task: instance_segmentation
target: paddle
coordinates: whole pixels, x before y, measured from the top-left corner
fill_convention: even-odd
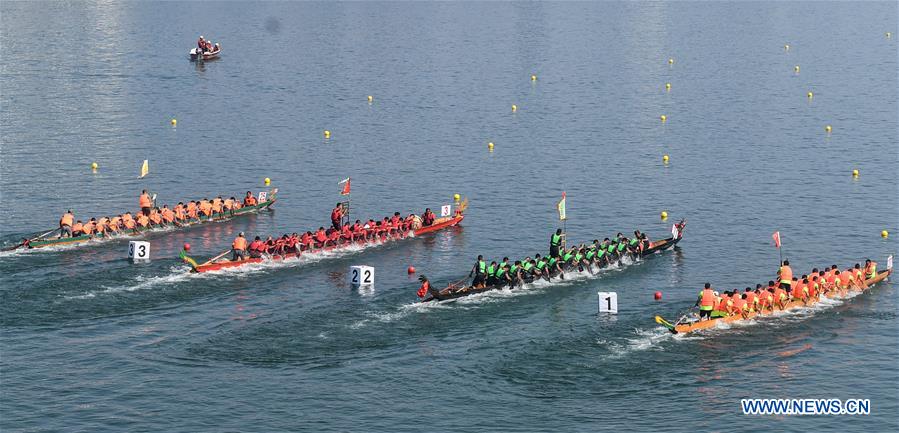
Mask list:
[[[660,316],[656,315],[655,318],[656,323],[657,323],[665,327],[671,332],[675,334],[677,334],[676,325],[671,324]]]
[[[24,246],[33,241],[42,239],[47,236],[60,230],[59,227],[55,229],[51,230],[31,239],[24,239],[21,243],[11,247],[4,248],[2,251],[9,251],[17,249]]]
[[[229,249],[215,257],[203,263],[201,266],[210,264],[223,257],[232,251],[233,250]]]

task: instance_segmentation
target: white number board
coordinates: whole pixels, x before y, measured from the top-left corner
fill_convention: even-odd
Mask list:
[[[128,251],[128,259],[134,263],[141,262],[145,262],[150,260],[150,243],[143,241],[130,241]]]
[[[606,313],[617,314],[618,310],[617,293],[615,292],[598,292],[598,296],[599,310],[600,313]]]
[[[371,286],[374,284],[374,268],[369,266],[351,266],[349,276],[349,284],[354,287]]]
[[[267,201],[267,191],[260,191],[258,197],[258,202],[261,203]]]
[[[446,217],[451,215],[452,210],[452,206],[450,205],[443,205],[441,208],[441,217]]]

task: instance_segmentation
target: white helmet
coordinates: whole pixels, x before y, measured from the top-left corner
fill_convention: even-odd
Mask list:
[[[203,39],[204,39],[204,35],[203,37],[202,35],[198,38]]]

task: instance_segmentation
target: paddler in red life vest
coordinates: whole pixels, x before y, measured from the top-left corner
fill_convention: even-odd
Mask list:
[[[754,293],[750,287],[746,287],[744,290],[744,298],[747,303],[748,309],[750,313],[759,311],[759,299],[755,292]]]
[[[243,232],[240,232],[238,236],[235,239],[232,244],[232,261],[237,261],[246,259],[246,251],[248,244]]]
[[[330,218],[331,218],[333,228],[337,230],[341,229],[341,223],[344,213],[344,208],[342,203],[338,202],[335,207],[331,212]]]
[[[312,234],[309,230],[300,236],[300,242],[302,251],[307,251],[314,248],[314,239]]]
[[[436,218],[435,214],[432,212],[430,208],[427,208],[422,216],[422,225],[426,227],[427,226],[431,226],[435,222]]]
[[[347,242],[352,242],[355,240],[352,228],[353,227],[348,224],[346,224],[342,226],[340,234],[342,239]]]
[[[784,260],[778,272],[780,284],[781,288],[789,292],[791,289],[793,277],[793,273],[788,260]]]
[[[73,232],[72,228],[75,221],[74,215],[72,211],[68,210],[61,218],[59,224],[60,234],[59,238],[66,237],[73,237]]]
[[[328,229],[327,233],[328,237],[328,243],[331,245],[338,245],[340,240],[341,235],[340,234],[340,230],[334,229]]]
[[[143,189],[139,197],[139,206],[142,212],[145,216],[149,217],[153,205],[152,200],[146,189]]]
[[[313,237],[316,243],[316,247],[320,248],[327,245],[328,239],[324,227],[320,227],[314,234]]]
[[[699,315],[701,321],[710,319],[715,305],[716,298],[709,282],[707,282],[701,291],[697,300],[694,306],[698,306],[700,310]]]
[[[249,256],[252,258],[260,258],[265,250],[265,244],[261,240],[260,236],[256,236],[253,241],[249,244],[248,249]]]
[[[197,49],[199,53],[201,53],[205,52],[206,48],[206,42],[204,38],[205,37],[201,35],[198,40],[197,43]]]
[[[360,220],[357,219],[352,227],[352,231],[354,240],[364,240],[366,236],[365,235],[365,230]]]

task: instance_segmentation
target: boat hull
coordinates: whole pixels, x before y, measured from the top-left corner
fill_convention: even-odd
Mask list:
[[[208,217],[200,216],[199,219],[188,223],[183,223],[179,226],[172,224],[166,224],[144,228],[137,228],[133,230],[124,230],[109,236],[102,234],[85,235],[68,238],[48,239],[32,241],[27,244],[27,247],[31,249],[55,246],[78,244],[84,243],[96,239],[111,239],[121,235],[134,235],[171,227],[175,227],[184,228],[214,222],[220,222],[229,220],[235,217],[253,214],[269,208],[275,203],[277,199],[272,199],[253,206],[244,207],[236,211],[230,212],[215,213]]]
[[[192,267],[192,272],[201,273],[239,267],[271,261],[278,261],[298,258],[303,255],[342,250],[358,246],[365,246],[376,245],[391,242],[408,238],[410,234],[406,234],[399,237],[391,238],[384,240],[367,241],[363,240],[294,253],[282,255],[273,255],[262,258],[249,258],[237,261],[232,261],[227,259],[210,263],[206,263]],[[423,227],[412,231],[411,236],[419,236],[459,225],[464,218],[464,215],[457,215],[447,219],[439,220],[432,225]]]
[[[821,296],[818,295],[807,303],[797,300],[788,302],[782,310],[778,309],[774,311],[755,312],[751,313],[745,317],[739,315],[735,316],[731,316],[696,322],[675,325],[674,329],[670,329],[674,334],[694,332],[715,327],[721,324],[726,324],[750,320],[757,317],[763,316],[767,316],[779,311],[784,311],[800,307],[806,307],[816,304],[821,301]],[[891,270],[887,270],[879,273],[874,277],[866,280],[867,288],[857,289],[841,289],[835,292],[840,296],[845,296],[854,292],[862,292],[870,288],[874,285],[884,280],[891,274]]]

